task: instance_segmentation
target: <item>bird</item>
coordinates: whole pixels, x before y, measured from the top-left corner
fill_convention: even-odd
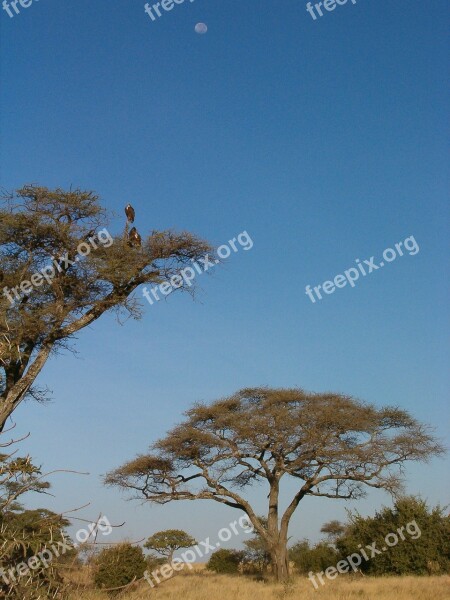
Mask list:
[[[135,211],[131,204],[127,204],[127,205],[125,208],[125,212],[128,222],[133,223],[135,219]]]
[[[141,242],[142,240],[140,235],[137,231],[135,227],[134,227],[130,230],[129,235],[129,245],[134,246],[141,246]]]

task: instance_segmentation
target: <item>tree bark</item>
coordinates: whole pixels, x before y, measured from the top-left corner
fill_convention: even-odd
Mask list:
[[[32,385],[45,364],[51,352],[52,348],[52,344],[47,344],[42,347],[38,353],[35,359],[24,376],[23,376],[7,391],[6,396],[1,398],[0,405],[0,432],[2,432],[9,417],[21,402]]]
[[[269,505],[268,522],[268,533],[272,572],[277,582],[284,582],[288,580],[289,576],[289,566],[287,546],[287,533],[289,518],[283,518],[281,530],[279,526],[279,476],[275,475],[270,481]]]
[[[285,543],[280,541],[275,549],[272,550],[271,555],[271,565],[273,574],[277,582],[286,582],[289,578],[289,564],[287,546]]]

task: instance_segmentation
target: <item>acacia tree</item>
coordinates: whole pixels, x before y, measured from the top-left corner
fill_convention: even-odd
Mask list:
[[[343,535],[347,527],[338,520],[332,520],[327,522],[321,527],[320,532],[325,534],[331,542],[335,542],[337,539]]]
[[[307,393],[299,389],[275,389],[257,388],[242,390],[227,398],[209,404],[197,404],[187,412],[185,420],[152,446],[149,454],[141,455],[108,474],[104,483],[132,491],[132,497],[144,498],[151,502],[162,504],[172,501],[205,499],[215,501],[245,512],[256,530],[264,540],[271,557],[272,569],[278,580],[285,580],[289,574],[287,547],[289,523],[301,500],[309,496],[343,499],[355,499],[364,495],[365,486],[384,489],[395,494],[401,487],[401,478],[398,471],[406,460],[423,461],[444,451],[425,426],[419,423],[405,411],[389,407],[379,409],[350,397],[331,393],[321,394]],[[243,493],[244,489],[258,482],[263,482],[268,492],[267,529]],[[281,482],[290,479],[298,482],[297,492],[290,499],[283,513],[280,509]]]
[[[198,543],[194,538],[182,530],[164,530],[156,533],[149,537],[144,546],[146,548],[155,551],[163,557],[167,558],[167,562],[171,563],[174,552],[180,549],[194,546]]]
[[[139,304],[132,293],[142,284],[162,284],[178,276],[176,288],[187,289],[179,275],[184,266],[191,264],[191,260],[201,260],[211,249],[208,243],[187,232],[175,233],[171,231],[154,232],[143,240],[134,228],[128,233],[128,223],[122,236],[112,237],[106,228],[107,216],[95,192],[79,190],[66,191],[28,185],[4,198],[4,205],[0,210],[0,290],[0,359],[0,432],[8,418],[24,398],[31,397],[41,401],[45,396],[42,390],[33,386],[36,378],[50,356],[68,345],[71,338],[106,312],[115,310],[133,318],[140,317]],[[47,271],[47,277],[38,276],[43,269]]]

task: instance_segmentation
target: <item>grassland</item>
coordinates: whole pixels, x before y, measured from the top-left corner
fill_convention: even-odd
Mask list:
[[[405,577],[361,578],[341,577],[336,580],[327,582],[325,586],[316,591],[306,578],[297,578],[290,584],[285,586],[261,582],[247,577],[237,576],[216,575],[198,571],[190,573],[181,574],[153,589],[145,582],[141,582],[132,590],[128,591],[120,596],[120,600],[141,600],[152,598],[159,600],[327,600],[450,600],[450,576],[414,577],[409,576]],[[104,600],[109,597],[105,593],[88,589],[78,591],[72,600]]]

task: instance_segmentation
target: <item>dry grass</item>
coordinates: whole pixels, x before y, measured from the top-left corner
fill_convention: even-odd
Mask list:
[[[153,598],[160,600],[328,600],[448,600],[450,596],[450,576],[416,577],[354,578],[342,576],[334,581],[328,581],[324,587],[315,592],[311,583],[304,578],[298,578],[291,584],[286,586],[255,581],[250,578],[209,574],[205,572],[194,572],[179,575],[153,589],[145,582],[139,584],[138,588],[121,596],[121,600],[142,600]],[[105,600],[108,596],[101,592],[87,591],[83,593],[77,593],[72,600]]]

